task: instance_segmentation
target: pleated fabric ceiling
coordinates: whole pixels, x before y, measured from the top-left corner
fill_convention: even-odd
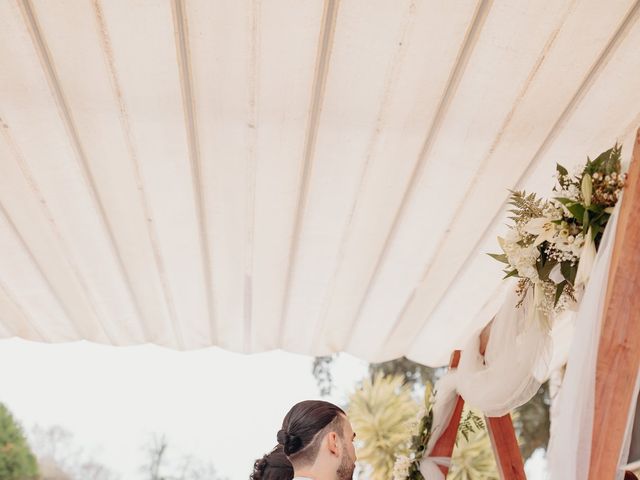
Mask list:
[[[18,336],[47,343],[83,339],[120,346],[151,342],[180,350],[216,346],[245,353],[276,349],[319,355],[342,350],[372,361],[404,356],[433,366],[446,362],[450,352],[487,321],[501,294],[500,265],[484,254],[498,249],[495,237],[503,228],[508,189],[524,188],[548,194],[556,162],[573,165],[621,140],[628,158],[632,134],[640,122],[640,4],[629,0],[518,1],[324,0],[0,0],[0,337]]]

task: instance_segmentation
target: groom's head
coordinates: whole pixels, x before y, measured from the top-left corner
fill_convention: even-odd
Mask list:
[[[284,451],[291,462],[297,475],[304,473],[320,472],[332,476],[338,480],[351,480],[355,466],[356,457],[353,442],[355,435],[344,411],[331,403],[322,401],[303,401],[293,406],[283,420],[282,428],[278,433],[278,442],[284,446]]]

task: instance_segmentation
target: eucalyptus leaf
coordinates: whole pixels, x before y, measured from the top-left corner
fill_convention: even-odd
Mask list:
[[[542,267],[538,269],[538,273],[541,279],[544,280],[548,280],[551,271],[557,263],[557,261],[550,259],[544,263]]]
[[[504,272],[507,274],[503,277],[503,280],[511,277],[518,276],[518,272],[515,268],[514,270],[508,272]]]
[[[564,288],[567,283],[568,282],[564,281],[562,282],[556,286],[555,298],[554,303],[554,307],[556,306],[563,292]]]
[[[573,217],[579,220],[583,219],[586,210],[585,209],[582,205],[577,203],[572,203],[574,204],[567,205],[566,207],[569,211]]]
[[[506,254],[498,254],[488,253],[489,256],[500,262],[507,264],[509,263],[507,258]]]
[[[583,234],[586,234],[588,230],[589,226],[589,214],[588,210],[585,209],[583,215]]]
[[[577,263],[572,266],[571,262],[566,261],[561,263],[561,272],[564,278],[573,286],[577,272]]]
[[[558,163],[556,165],[557,172],[561,175],[564,176],[568,174],[568,170],[564,167]]]

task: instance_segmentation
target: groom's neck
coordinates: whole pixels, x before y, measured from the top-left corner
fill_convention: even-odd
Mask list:
[[[310,469],[296,469],[294,472],[294,478],[298,479],[302,478],[312,480],[335,480],[335,475],[331,475],[329,472],[321,471],[322,469],[312,468]]]

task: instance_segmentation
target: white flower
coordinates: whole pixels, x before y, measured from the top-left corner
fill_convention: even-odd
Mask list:
[[[555,283],[556,284],[558,284],[564,281],[564,277],[561,272],[561,266],[558,262],[554,267],[549,274],[549,279]]]
[[[426,408],[424,407],[420,407],[420,408],[416,415],[416,422],[419,424],[422,420],[423,418],[426,414]]]
[[[408,456],[404,455],[399,455],[396,459],[393,470],[393,480],[404,480],[407,478],[412,461]]]
[[[522,239],[519,233],[514,229],[510,228],[504,238],[507,243],[516,243],[520,241]]]
[[[524,277],[528,278],[533,282],[535,283],[539,281],[539,276],[536,268],[530,265],[521,265],[517,267],[519,274]]]
[[[557,191],[557,197],[562,198],[567,198],[571,200],[578,201],[580,198],[581,191],[576,185],[570,184],[564,189]]]
[[[534,245],[523,247],[517,243],[508,241],[505,239],[499,237],[498,240],[507,257],[509,264],[516,269],[521,277],[530,278],[532,281],[537,282],[539,278],[535,265],[540,255],[538,248]]]
[[[551,220],[561,220],[563,215],[563,211],[552,203],[548,202],[545,206],[543,210],[543,216]]]
[[[590,275],[596,255],[596,249],[592,237],[591,228],[590,228],[583,242],[583,247],[577,256],[579,257],[579,262],[575,282],[576,285],[586,284]]]
[[[537,237],[534,243],[535,247],[546,241],[551,242],[556,235],[557,231],[556,226],[548,217],[539,217],[530,220],[525,224],[524,229],[526,232]]]

